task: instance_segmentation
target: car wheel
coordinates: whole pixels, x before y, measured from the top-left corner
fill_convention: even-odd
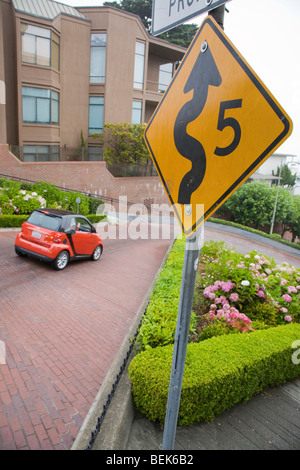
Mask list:
[[[57,256],[53,263],[53,266],[58,270],[62,270],[67,266],[69,261],[69,256],[70,258],[68,251],[64,250],[57,255]]]
[[[27,255],[19,250],[16,246],[15,248],[15,252],[18,256],[22,257],[26,257]]]
[[[92,261],[96,261],[100,259],[102,252],[102,246],[100,245],[98,245],[95,249],[91,257]]]

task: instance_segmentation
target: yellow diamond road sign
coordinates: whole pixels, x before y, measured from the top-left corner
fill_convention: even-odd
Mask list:
[[[163,97],[150,120],[145,131],[145,140],[157,170],[178,220],[186,236],[191,235],[282,143],[292,133],[292,122],[280,105],[246,62],[215,21],[209,16],[204,20]]]

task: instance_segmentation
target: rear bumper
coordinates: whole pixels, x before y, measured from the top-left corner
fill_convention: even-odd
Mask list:
[[[48,262],[53,262],[55,258],[53,258],[47,255],[34,252],[28,249],[15,245],[15,250],[21,253],[21,254],[30,256],[43,261]]]

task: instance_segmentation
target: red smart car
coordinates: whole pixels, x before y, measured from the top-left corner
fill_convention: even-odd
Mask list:
[[[17,236],[15,242],[15,252],[20,256],[32,256],[46,262],[51,262],[57,270],[61,270],[65,268],[71,260],[78,259],[89,258],[94,261],[99,259],[103,250],[103,244],[100,236],[94,227],[86,217],[72,212],[58,209],[45,208],[45,209],[36,209],[22,225],[22,230]]]

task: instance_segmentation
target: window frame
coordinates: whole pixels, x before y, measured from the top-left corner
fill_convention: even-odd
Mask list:
[[[51,89],[35,87],[22,86],[22,124],[32,124],[55,125],[59,125],[60,113],[60,93]],[[32,109],[35,119],[24,119],[27,107],[24,101],[31,102]],[[48,104],[48,108],[49,120],[39,120],[39,116],[46,110],[43,106],[43,102]],[[42,96],[42,93],[38,94],[38,91],[34,94],[29,94],[23,93],[24,89],[31,90],[36,90],[42,91],[49,92],[49,96]],[[54,115],[58,114],[57,115],[57,119],[54,120]]]
[[[106,58],[107,36],[106,32],[91,32],[90,49],[90,79],[89,77],[90,84],[104,84],[106,77]],[[100,42],[97,46],[97,44],[93,44],[93,36],[105,36],[105,43],[103,46]],[[103,75],[99,75],[93,74],[92,76],[92,69],[96,64],[98,69],[104,68]],[[96,70],[100,72],[103,70]],[[95,61],[99,62],[95,64]]]
[[[132,124],[141,124],[142,122],[142,117],[143,105],[142,101],[138,100],[133,100],[132,103],[132,118],[131,120]],[[138,111],[139,113],[139,120],[134,119],[134,113],[135,115]],[[140,106],[135,106],[138,105]]]
[[[135,48],[134,74],[133,87],[135,89],[142,90],[144,89],[145,73],[145,63],[146,45],[144,42],[137,40],[136,39]],[[137,49],[141,46],[143,46],[143,51],[141,52]]]
[[[104,121],[104,96],[94,95],[90,95],[89,98],[89,120],[88,133],[91,134],[97,133],[101,134],[103,133]],[[92,107],[99,107],[102,111],[101,110],[100,123],[101,124],[99,127],[95,126],[91,126],[91,119],[95,116],[91,116],[92,112]],[[98,103],[94,102],[95,103],[90,102],[93,100],[97,100],[96,99],[102,100]],[[92,132],[90,131],[93,130]]]
[[[51,29],[40,26],[33,25],[29,23],[21,22],[21,59],[22,63],[27,64],[43,67],[52,68],[60,72],[60,39],[59,35],[51,30]],[[38,44],[44,41],[48,41],[48,46],[49,54],[48,63],[43,63],[43,61],[39,60],[38,49]],[[25,56],[26,56],[24,49],[24,41],[26,37],[30,37],[33,42],[33,47],[32,56],[33,60],[27,60]],[[54,65],[54,56],[53,52],[54,44],[57,48],[57,64]],[[26,28],[24,27],[29,27],[29,32],[22,30]],[[43,30],[45,32],[43,35]]]

